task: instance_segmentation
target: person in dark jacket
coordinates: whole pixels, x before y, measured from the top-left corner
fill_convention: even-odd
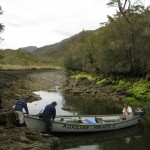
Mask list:
[[[44,122],[45,120],[46,126],[46,132],[50,135],[51,134],[52,126],[52,120],[53,122],[56,116],[56,111],[55,107],[57,104],[55,101],[53,102],[45,107],[45,108],[42,115]]]
[[[23,109],[25,109],[26,113],[29,114],[27,105],[26,101],[27,97],[23,96],[22,97],[16,100],[16,102],[14,110],[16,117],[16,125],[19,126],[24,126],[24,116]]]

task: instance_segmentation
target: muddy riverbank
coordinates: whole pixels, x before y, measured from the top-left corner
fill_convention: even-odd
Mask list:
[[[91,96],[97,98],[97,99],[105,101],[111,103],[119,103],[121,99],[122,99],[127,95],[126,90],[127,89],[116,89],[111,85],[113,84],[106,83],[108,84],[103,84],[99,85],[97,84],[93,81],[91,81],[85,78],[78,79],[78,80],[69,76],[68,76],[66,80],[66,81],[63,86],[63,90],[67,93],[74,95],[87,96]]]
[[[1,111],[5,111],[11,110],[13,105],[14,105],[16,99],[22,95],[27,95],[28,97],[28,102],[34,101],[39,99],[39,97],[34,94],[33,91],[44,90],[48,91],[55,90],[62,90],[62,86],[64,79],[65,81],[65,76],[62,72],[58,71],[48,71],[40,70],[42,71],[36,70],[24,70],[20,71],[0,71],[0,93],[2,101],[1,106],[2,104],[3,109]]]
[[[30,128],[24,127],[19,127],[21,128],[15,127],[0,127],[0,150],[23,150],[27,149],[32,150],[49,150],[51,145],[55,145],[59,144],[59,139],[56,137],[47,137],[41,134],[37,131]]]
[[[4,150],[8,149],[13,150],[18,149],[16,150],[27,149],[31,149],[35,150],[48,149],[50,148],[50,145],[58,144],[60,140],[56,137],[46,137],[43,135],[38,131],[24,127],[20,127],[22,128],[15,127],[15,117],[13,113],[12,108],[15,103],[15,100],[22,95],[26,95],[29,97],[28,98],[27,102],[31,102],[40,99],[40,97],[39,97],[32,92],[34,91],[43,90],[47,91],[58,90],[62,90],[62,86],[63,82],[65,79],[65,75],[61,72],[53,70],[51,71],[41,70],[43,71],[29,70],[24,70],[20,71],[1,71],[0,74],[0,91],[1,99],[0,120],[0,150]]]
[[[95,97],[100,100],[108,101],[111,103],[117,103],[121,101],[122,99],[128,95],[127,90],[128,89],[122,88],[116,89],[111,83],[103,84],[97,84],[93,81],[88,80],[85,78],[76,79],[71,77],[72,76],[67,76],[61,71],[48,71],[40,70],[42,71],[34,70],[26,70],[22,71],[1,71],[0,74],[0,94],[2,98],[2,104],[3,109],[0,110],[2,112],[9,110],[12,110],[12,106],[14,105],[16,98],[17,98],[22,95],[27,95],[28,97],[28,102],[35,101],[41,98],[38,97],[38,96],[33,93],[33,91],[45,90],[46,91],[63,91],[65,94],[70,95],[90,96]]]
[[[15,100],[22,95],[28,95],[28,102],[36,101],[40,99],[40,97],[34,94],[33,91],[38,91],[42,90],[47,91],[61,91],[67,95],[84,96],[82,97],[90,96],[94,97],[102,101],[112,103],[119,103],[127,94],[126,89],[122,88],[116,89],[109,83],[101,85],[97,85],[94,81],[90,81],[84,78],[77,80],[68,76],[66,76],[63,72],[54,70],[49,71],[45,70],[24,70],[20,71],[0,71],[0,93],[2,102],[0,112],[0,150],[10,149],[15,150],[13,149],[49,149],[50,145],[59,144],[59,139],[56,137],[45,137],[38,131],[33,130],[26,127],[22,128],[15,127],[14,123],[15,117],[12,110],[12,106],[15,104]],[[18,144],[18,148],[17,147]]]

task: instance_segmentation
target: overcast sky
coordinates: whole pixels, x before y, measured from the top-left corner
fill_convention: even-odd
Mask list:
[[[22,47],[30,46],[34,46],[41,47],[47,45],[53,44],[69,37],[80,32],[84,29],[85,30],[94,30],[100,27],[100,23],[107,21],[107,15],[111,15],[115,13],[115,8],[107,8],[106,3],[110,0],[0,0],[0,5],[4,13],[0,17],[0,23],[4,24],[5,28],[4,32],[0,34],[0,36],[5,40],[0,43],[0,49],[4,49],[8,48],[15,49]],[[149,0],[142,0],[146,3]]]

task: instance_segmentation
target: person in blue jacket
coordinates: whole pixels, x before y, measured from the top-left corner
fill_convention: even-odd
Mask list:
[[[21,97],[20,98],[16,100],[16,102],[14,110],[16,117],[16,125],[19,126],[24,126],[25,125],[24,122],[24,115],[23,110],[24,108],[27,114],[30,113],[28,111],[27,102],[26,104],[27,97],[25,96],[23,96]]]
[[[46,105],[46,106],[43,112],[42,116],[44,121],[45,121],[46,125],[46,132],[50,135],[51,135],[52,125],[52,120],[53,122],[56,116],[56,109],[55,108],[57,104],[55,101],[50,104]]]

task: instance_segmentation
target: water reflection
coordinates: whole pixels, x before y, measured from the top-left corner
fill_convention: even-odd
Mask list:
[[[135,138],[138,136],[142,136],[140,135],[139,134],[139,126],[134,126],[132,127],[120,130],[103,132],[95,133],[88,133],[84,134],[80,133],[80,134],[75,133],[70,135],[68,134],[56,134],[56,136],[58,136],[60,140],[60,145],[58,146],[52,147],[52,149],[59,150],[99,150],[105,150],[103,149],[110,150],[126,150],[127,147],[130,147],[130,149],[133,145],[133,141],[135,140],[139,141]]]
[[[31,103],[28,103],[29,113],[34,115],[37,114],[44,109],[46,105],[52,103],[50,102],[56,101],[57,103],[56,109],[57,111],[57,115],[78,115],[76,114],[83,115],[87,115],[106,114],[119,113],[122,111],[119,109],[114,104],[113,106],[103,102],[91,97],[87,97],[73,96],[68,96],[64,95],[60,92],[53,92],[39,91],[33,92],[41,97],[41,100],[35,101]],[[62,110],[63,107],[65,107],[68,106],[76,109],[73,110],[75,111],[70,111]]]
[[[150,137],[150,111],[147,110],[145,114],[142,119],[142,124],[139,125],[141,126],[135,126],[130,128],[114,131],[95,133],[85,134],[61,134],[55,135],[59,137],[60,141],[60,145],[54,147],[51,149],[58,150],[131,150],[129,149],[136,150],[148,150],[150,149],[150,145],[149,141]],[[58,104],[56,108],[57,112],[57,115],[70,115],[85,114],[83,115],[90,114],[104,114],[121,113],[122,109],[114,104],[108,104],[104,102],[91,97],[69,96],[63,95],[62,93],[58,92],[52,92],[38,91],[34,93],[38,95],[41,97],[41,100],[33,102],[34,103],[28,103],[29,110],[30,114],[36,114],[40,112],[40,110],[44,109],[45,106],[55,100]],[[60,109],[65,106],[71,106],[78,110],[79,111],[73,112],[71,112]]]
[[[98,145],[88,145],[86,146],[81,146],[78,148],[74,148],[64,149],[67,150],[82,150],[80,149],[85,150],[99,150],[98,146],[99,147]]]
[[[66,111],[62,110],[62,106],[63,107],[65,106],[65,102],[64,98],[60,92],[51,92],[41,91],[35,91],[37,92],[33,92],[41,97],[41,100],[35,101],[31,103],[28,103],[28,107],[29,111],[30,114],[35,115],[37,114],[44,109],[46,105],[51,103],[51,102],[55,101],[57,102],[56,111],[57,115],[75,115],[75,113],[73,112]]]
[[[65,99],[65,103],[70,106],[72,106],[77,109],[79,114],[82,115],[97,115],[102,114],[100,115],[111,114],[120,114],[122,112],[122,108],[120,108],[114,104],[110,104],[112,105],[105,103],[109,100],[101,100],[91,97],[87,96],[89,97],[75,96],[70,96],[64,95]]]

